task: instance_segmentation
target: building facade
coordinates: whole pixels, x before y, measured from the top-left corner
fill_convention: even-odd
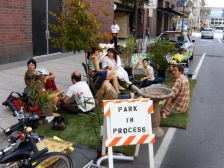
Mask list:
[[[17,0],[9,1],[5,0],[2,2],[1,0],[0,13],[0,64],[2,64],[28,59],[33,56],[32,35],[32,30],[31,1],[29,0]]]
[[[60,9],[62,0],[9,0],[3,0],[0,10],[0,64],[3,64],[23,60],[27,60],[35,56],[48,54],[57,52],[61,52],[61,49],[53,48],[51,43],[46,38],[46,34],[47,30],[46,25],[42,23],[47,19],[46,13],[47,9],[56,13],[56,6]],[[201,21],[200,8],[197,7],[206,3],[202,0],[157,0],[157,9],[149,9],[139,8],[137,14],[137,26],[134,25],[135,14],[134,9],[123,6],[120,0],[114,0],[114,3],[108,3],[104,6],[107,16],[100,14],[98,17],[99,22],[101,23],[101,27],[100,31],[103,32],[110,33],[110,27],[113,21],[116,20],[121,29],[120,38],[125,38],[129,35],[137,31],[137,38],[145,38],[148,29],[149,31],[149,36],[154,37],[160,34],[162,31],[173,30],[173,26],[178,30],[180,29],[177,23],[182,23],[183,20],[189,23],[189,15],[191,12],[194,16],[194,18],[190,20],[190,27],[199,27]],[[90,10],[87,12],[99,11],[99,6],[110,0],[88,0],[90,3]],[[186,6],[181,5],[179,1],[186,1]],[[54,24],[54,21],[49,16],[49,22]],[[216,23],[216,20],[212,21]]]

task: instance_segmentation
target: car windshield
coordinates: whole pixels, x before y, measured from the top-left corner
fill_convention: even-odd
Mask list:
[[[172,42],[188,42],[188,40],[186,36],[187,35],[175,34],[161,34],[158,39],[158,41],[161,41],[159,42],[166,40],[170,40]]]

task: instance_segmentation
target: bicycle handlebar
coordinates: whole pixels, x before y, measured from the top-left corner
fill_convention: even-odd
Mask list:
[[[12,143],[14,144],[11,144],[7,146],[6,147],[6,148],[1,150],[0,153],[0,157],[3,156],[11,151],[16,144],[17,143]]]
[[[18,130],[18,128],[22,127],[24,131],[26,128],[26,123],[25,121],[29,119],[24,115],[24,114],[22,110],[18,111],[17,110],[13,104],[10,100],[6,100],[6,101],[1,104],[7,106],[13,111],[13,116],[17,117],[17,118],[19,121],[19,123],[11,127],[12,128],[5,129],[4,133],[8,136],[12,134],[15,130]],[[29,139],[29,143],[32,148],[32,149],[34,153],[30,155],[31,160],[35,160],[36,159],[43,154],[47,152],[48,152],[48,148],[43,144],[38,136],[34,135],[28,135],[27,138]],[[8,146],[4,149],[0,151],[0,156],[4,156],[7,153],[13,148],[12,143],[10,147],[8,147]],[[40,142],[43,147],[44,145],[44,149],[43,149],[39,151],[38,150],[37,146],[34,140],[35,139],[36,139]]]

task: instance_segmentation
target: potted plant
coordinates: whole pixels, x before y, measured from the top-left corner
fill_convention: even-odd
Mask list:
[[[50,96],[51,92],[49,91],[45,92],[44,92],[39,95],[37,99],[37,100],[41,113],[42,116],[47,116],[52,114],[52,102],[53,98]]]
[[[124,69],[127,71],[129,76],[132,76],[132,56],[135,51],[136,47],[136,42],[135,38],[131,35],[129,35],[127,39],[126,39],[124,44],[122,46],[121,57],[124,65]]]
[[[33,111],[37,111],[38,109],[38,102],[37,104],[38,93],[36,89],[35,81],[31,80],[31,82],[29,88],[29,96],[28,103],[30,104],[31,108],[30,110]]]
[[[147,57],[150,59],[155,70],[157,70],[158,74],[158,76],[166,78],[165,77],[165,71],[166,71],[168,67],[168,63],[166,59],[166,55],[170,54],[171,55],[172,55],[177,52],[177,50],[174,43],[171,42],[166,40],[167,41],[161,42],[156,41],[155,43],[150,44],[151,48],[151,50],[147,53]]]

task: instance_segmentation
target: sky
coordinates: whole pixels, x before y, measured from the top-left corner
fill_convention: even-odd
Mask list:
[[[206,0],[206,5],[207,3],[206,7],[223,7],[224,9],[224,0]]]

